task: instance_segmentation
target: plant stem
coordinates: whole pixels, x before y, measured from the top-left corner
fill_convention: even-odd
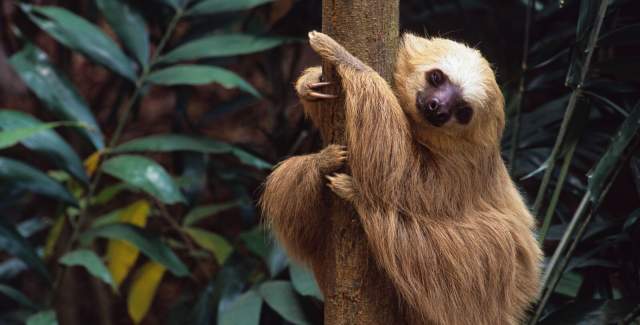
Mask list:
[[[604,19],[609,2],[609,0],[602,0],[595,19],[593,28],[591,31],[586,48],[586,54],[583,66],[579,78],[578,83],[572,93],[563,118],[559,133],[551,153],[548,159],[548,166],[542,179],[533,207],[534,216],[538,214],[545,196],[549,182],[555,168],[556,159],[565,140],[567,132],[569,128],[569,124],[573,115],[577,101],[582,92],[582,85],[585,81],[601,27]]]
[[[127,124],[131,111],[141,95],[150,71],[150,67],[154,65],[159,55],[166,45],[169,39],[173,33],[178,22],[184,16],[184,10],[179,7],[176,11],[162,37],[160,42],[150,60],[148,65],[144,67],[140,77],[136,80],[135,89],[124,107],[122,115],[119,119],[115,130],[107,146],[103,151],[106,153],[118,143],[125,125]],[[79,213],[77,225],[73,228],[72,233],[61,254],[64,254],[71,250],[85,224],[90,200],[94,195],[102,176],[102,171],[99,167],[89,187],[88,193],[85,198],[87,202],[82,207]],[[66,271],[66,267],[62,267],[62,270],[56,275],[51,292],[52,295],[57,292]],[[54,297],[50,296],[49,303],[52,303]]]
[[[512,176],[516,168],[516,154],[519,141],[521,118],[521,113],[524,102],[526,83],[526,76],[528,69],[528,58],[532,19],[534,4],[535,0],[528,0],[527,4],[524,33],[523,50],[521,65],[521,76],[518,89],[518,103],[516,106],[515,114],[512,119],[513,126],[512,130],[511,146],[509,154],[509,169]]]

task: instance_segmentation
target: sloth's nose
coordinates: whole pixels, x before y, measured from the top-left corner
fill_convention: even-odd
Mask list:
[[[463,102],[460,91],[457,87],[449,83],[445,83],[436,88],[428,88],[418,93],[417,103],[427,121],[434,126],[439,127],[448,122],[452,117],[456,110]]]

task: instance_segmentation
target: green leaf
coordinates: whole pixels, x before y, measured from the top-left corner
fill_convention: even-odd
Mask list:
[[[79,133],[91,142],[96,149],[102,149],[104,146],[103,137],[95,119],[88,106],[68,79],[53,66],[45,53],[28,42],[23,49],[11,57],[10,63],[14,69],[25,83],[36,95],[55,115],[61,119],[78,122],[88,126],[86,128],[80,128],[76,129]]]
[[[296,295],[290,282],[286,281],[268,281],[259,286],[259,292],[267,304],[286,320],[294,324],[303,325],[310,324]]]
[[[574,298],[576,297],[583,283],[583,277],[581,274],[574,272],[567,272],[562,275],[562,277],[555,288],[555,292]]]
[[[0,110],[0,131],[0,143],[7,141],[3,136],[4,132],[13,133],[8,136],[22,143],[21,144],[28,148],[45,156],[58,167],[68,172],[80,181],[86,184],[88,179],[81,160],[72,148],[55,132],[48,128],[66,124],[61,122],[45,124],[27,114],[18,111],[8,110]],[[36,129],[37,133],[27,132]],[[17,134],[20,134],[19,139],[16,139]],[[26,136],[25,133],[32,133]]]
[[[255,88],[235,73],[222,68],[202,65],[178,65],[159,70],[150,74],[148,78],[149,82],[159,85],[164,85],[168,86],[175,85],[200,85],[212,83],[217,83],[228,89],[234,88],[238,88],[251,94],[257,97],[261,97]]]
[[[89,229],[81,236],[83,240],[90,240],[96,237],[123,240],[133,245],[151,259],[163,265],[175,275],[180,277],[189,275],[189,270],[167,245],[160,240],[160,238],[147,232],[142,229],[132,225],[119,223],[121,224],[110,224],[105,226]]]
[[[93,251],[85,249],[80,249],[73,251],[66,254],[59,259],[59,263],[69,266],[83,266],[90,274],[108,284],[115,289],[115,285],[112,276],[101,259]]]
[[[247,10],[260,5],[274,1],[272,0],[236,0],[232,1],[220,0],[204,0],[199,2],[198,2],[191,8],[187,12],[188,15],[201,15],[214,14],[226,12]]]
[[[21,259],[26,264],[44,278],[50,280],[49,274],[43,262],[25,238],[17,231],[13,225],[9,224],[5,218],[0,216],[0,249]]]
[[[176,48],[160,58],[158,61],[168,63],[187,60],[194,60],[208,58],[224,57],[238,55],[260,52],[280,45],[288,40],[287,38],[277,37],[263,37],[254,35],[242,34],[222,34],[220,35],[213,35],[201,38],[187,43]]]
[[[131,141],[124,143],[112,149],[112,152],[120,153],[123,152],[148,151],[159,152],[182,151],[193,151],[212,154],[232,154],[242,162],[260,169],[270,169],[272,165],[257,157],[241,149],[227,143],[205,138],[198,138],[184,135],[172,134],[164,134],[162,135],[153,135],[148,137],[135,139]]]
[[[257,292],[253,290],[249,290],[236,299],[230,306],[219,314],[218,324],[223,325],[259,325],[261,309],[263,300]]]
[[[304,296],[311,296],[316,298],[322,301],[323,297],[312,272],[307,269],[296,263],[291,262],[289,265],[289,270],[291,281],[295,290],[299,293]]]
[[[186,0],[157,0],[165,4],[170,6],[175,9],[182,7],[183,3]]]
[[[217,260],[218,264],[222,265],[230,255],[233,249],[229,242],[221,236],[209,231],[204,230],[196,228],[186,227],[184,230],[198,245],[213,253]]]
[[[32,301],[21,292],[9,286],[0,283],[0,294],[4,295],[10,298],[22,306],[33,310],[37,310],[39,308]]]
[[[126,155],[122,155],[108,160],[103,163],[101,168],[106,173],[117,178],[126,183],[143,190],[163,202],[168,204],[172,204],[185,201],[177,186],[169,175],[162,166],[151,160],[142,156]]]
[[[597,201],[611,173],[620,160],[629,143],[636,134],[640,125],[640,101],[630,113],[613,137],[612,141],[607,150],[592,171],[588,175],[588,188],[590,191],[592,201]]]
[[[23,4],[19,6],[29,17],[33,22],[59,42],[68,47],[85,55],[90,59],[106,68],[111,70],[132,81],[136,79],[133,62],[123,53],[116,43],[103,33],[99,28],[83,18],[67,10],[60,7],[50,6],[34,6],[27,4]]]
[[[54,310],[46,310],[37,313],[29,317],[26,321],[26,325],[58,325],[56,314]]]
[[[142,66],[147,66],[149,57],[149,37],[144,18],[131,6],[127,0],[96,0],[98,6],[108,22],[120,39],[130,52],[134,54]]]
[[[183,222],[183,226],[190,226],[196,223],[201,220],[225,210],[238,206],[238,202],[227,202],[229,203],[214,204],[201,206],[197,206],[190,210],[184,218]]]
[[[44,195],[64,202],[71,205],[77,206],[77,201],[69,191],[65,187],[37,169],[18,161],[7,158],[0,157],[0,183],[12,184],[13,188],[17,190],[24,190]]]

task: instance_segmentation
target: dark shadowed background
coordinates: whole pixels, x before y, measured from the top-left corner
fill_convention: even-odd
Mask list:
[[[304,68],[320,62],[305,42],[307,31],[321,29],[321,2],[316,0],[102,0],[1,1],[0,6],[0,324],[126,324],[322,324],[322,298],[309,271],[291,262],[260,225],[260,214],[255,204],[270,168],[288,156],[319,150],[319,135],[304,118],[291,85]],[[494,67],[506,98],[508,122],[503,141],[503,153],[514,179],[538,217],[548,273],[540,304],[531,312],[543,324],[639,324],[640,306],[640,160],[637,131],[640,121],[640,2],[633,0],[587,0],[431,1],[401,0],[401,29],[422,35],[452,38],[480,49]]]

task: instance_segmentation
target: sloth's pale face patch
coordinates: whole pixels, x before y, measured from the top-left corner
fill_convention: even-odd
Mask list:
[[[477,50],[458,42],[439,38],[423,38],[408,34],[404,36],[402,46],[398,56],[395,81],[401,105],[414,125],[414,129],[425,136],[434,132],[465,137],[474,140],[484,137],[494,139],[501,133],[504,118],[502,96],[496,83],[494,74],[489,64]]]

